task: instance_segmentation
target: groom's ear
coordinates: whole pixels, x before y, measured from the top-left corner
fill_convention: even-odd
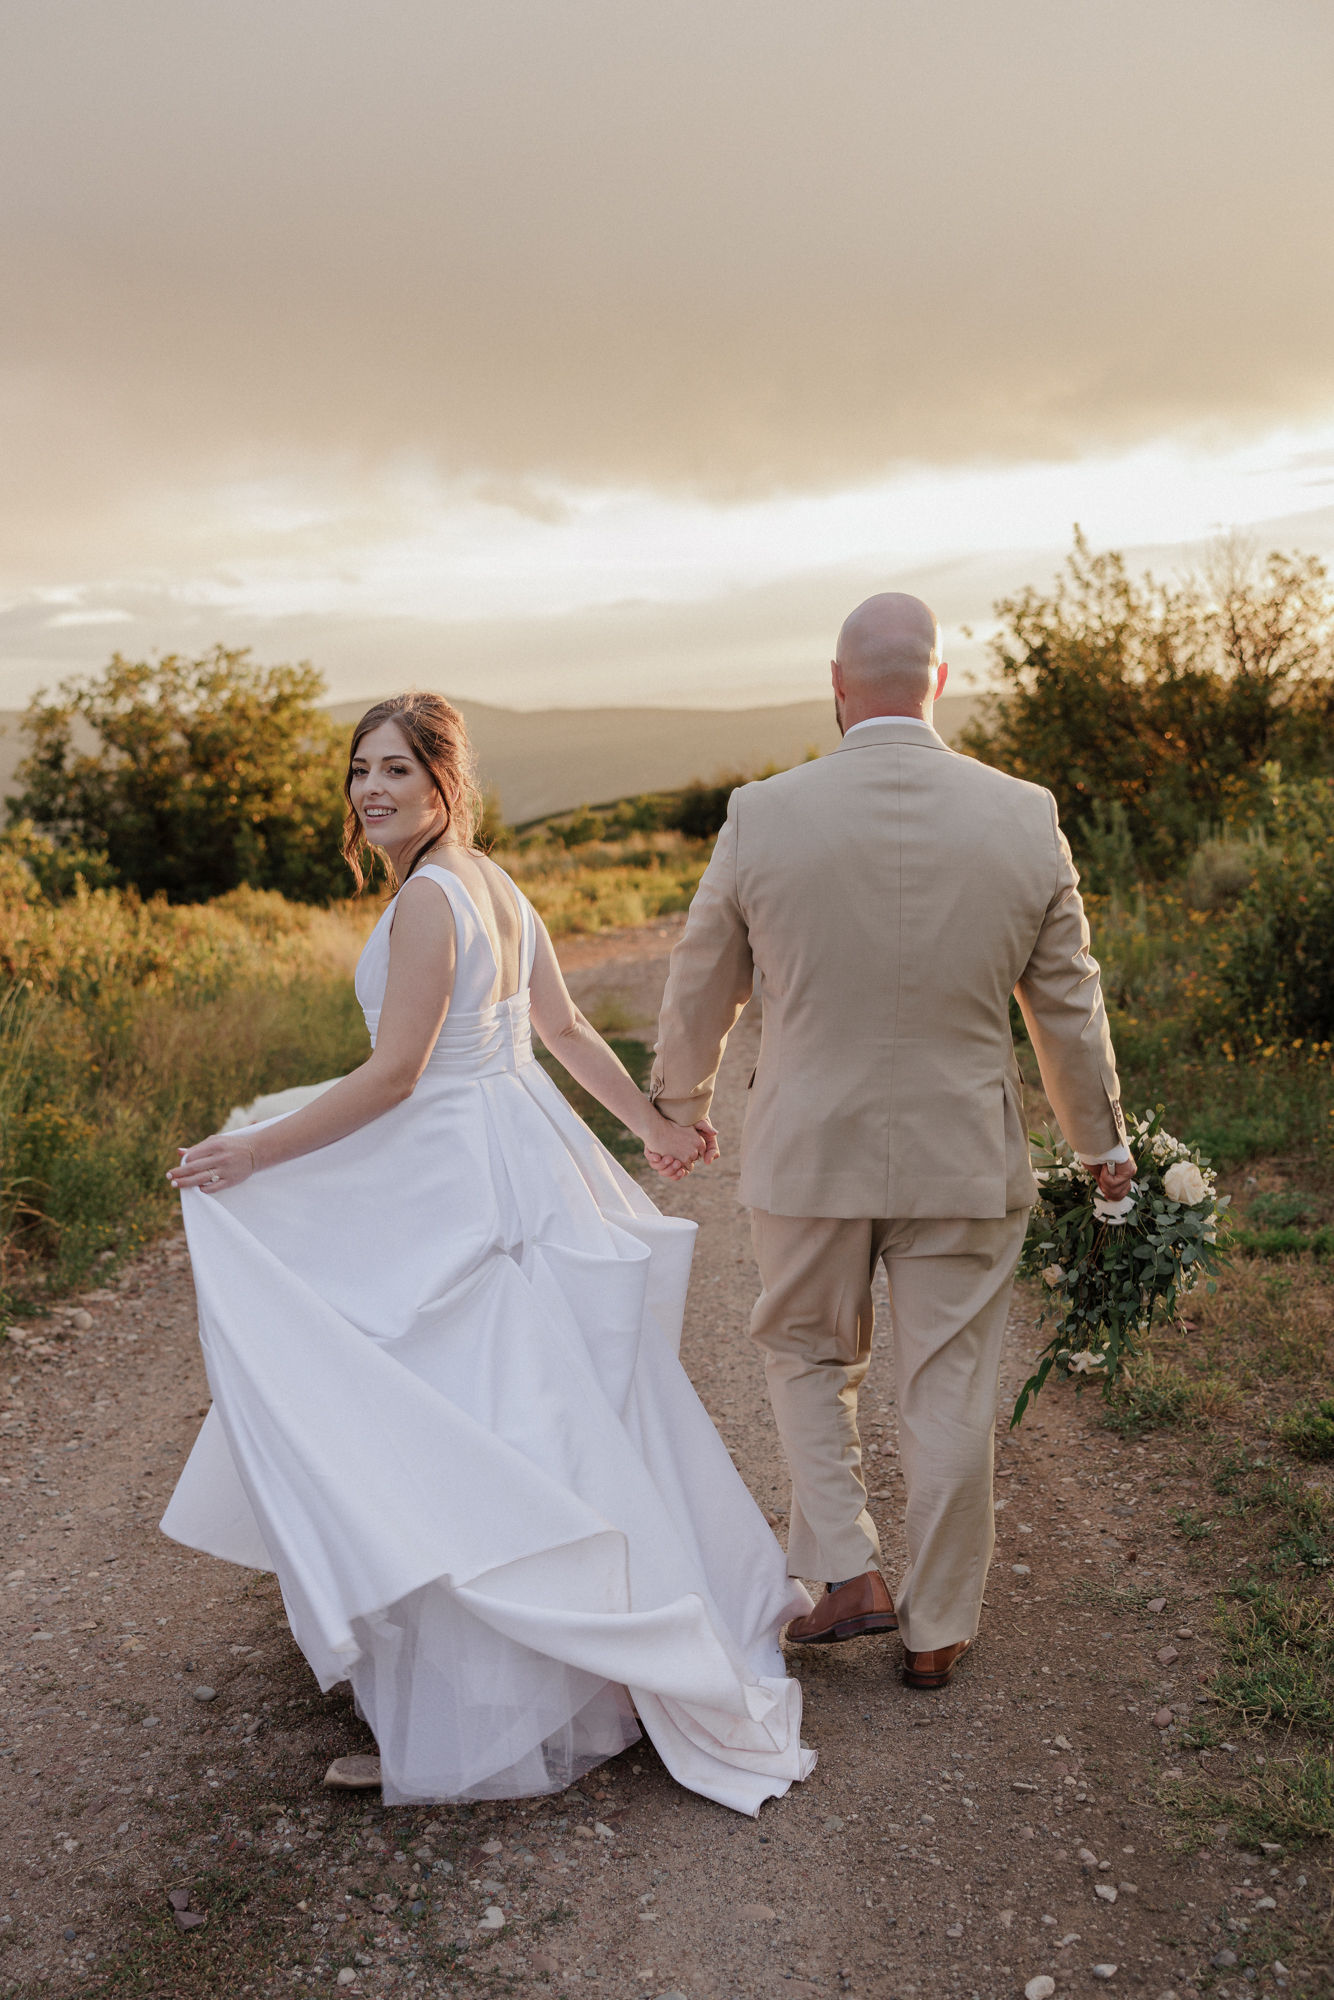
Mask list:
[[[831,667],[831,678],[833,691],[837,699],[841,701],[845,698],[846,691],[844,686],[843,671],[837,659],[832,659],[830,663]]]
[[[937,675],[934,698],[938,700],[944,691],[949,671],[947,662],[942,661],[939,666]]]

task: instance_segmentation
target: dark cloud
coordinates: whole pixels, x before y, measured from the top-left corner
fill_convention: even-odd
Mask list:
[[[9,571],[52,573],[71,546],[100,546],[128,519],[139,550],[188,538],[199,483],[329,460],[346,476],[399,455],[522,494],[530,477],[693,488],[717,496],[853,481],[898,463],[1073,455],[1171,429],[1226,431],[1327,408],[1334,397],[1328,131],[1334,15],[1315,0],[1128,0],[1100,9],[1051,0],[910,6],[903,0],[683,0],[650,9],[619,1],[397,0],[390,8],[341,0],[15,0],[0,68],[0,253],[7,295],[0,331],[0,511]]]

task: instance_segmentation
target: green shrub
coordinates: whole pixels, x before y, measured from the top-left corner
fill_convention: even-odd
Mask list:
[[[1268,772],[1273,813],[1269,837],[1258,853],[1254,876],[1216,932],[1217,972],[1224,1022],[1240,1034],[1258,1035],[1263,1042],[1300,1040],[1322,1042],[1334,1037],[1334,779],[1316,778],[1288,784],[1272,766]]]
[[[1229,1238],[1228,1249],[1237,1254],[1273,1260],[1295,1255],[1309,1255],[1321,1260],[1334,1256],[1334,1228],[1327,1227],[1308,1232],[1295,1227],[1265,1230],[1238,1229]]]
[[[1193,910],[1216,912],[1231,907],[1253,881],[1258,856],[1256,842],[1234,839],[1206,838],[1195,850],[1185,874],[1183,887],[1185,901]]]
[[[734,773],[708,781],[696,779],[678,791],[632,795],[591,809],[586,803],[575,811],[550,816],[525,828],[519,840],[520,850],[530,852],[549,843],[571,848],[631,841],[635,834],[679,834],[689,842],[712,843],[725,820],[729,798],[736,787],[774,775],[778,767],[771,764],[753,775]]]
[[[553,936],[641,925],[687,909],[711,853],[711,843],[688,841],[678,834],[661,832],[620,841],[590,844],[571,850],[546,840],[530,844],[505,862],[509,871],[530,898]]]
[[[1247,1222],[1267,1228],[1278,1228],[1309,1223],[1315,1220],[1317,1205],[1315,1197],[1297,1189],[1281,1189],[1259,1193],[1251,1199],[1247,1213]]]
[[[1312,1461],[1334,1459],[1334,1399],[1327,1398],[1315,1403],[1298,1404],[1284,1414],[1277,1427],[1277,1435],[1299,1457]]]
[[[666,824],[691,839],[712,841],[725,822],[728,804],[733,790],[751,780],[741,774],[733,774],[712,783],[696,781],[679,793]],[[771,774],[766,771],[759,776],[766,776]]]
[[[1129,890],[1138,882],[1140,871],[1125,801],[1118,799],[1110,801],[1096,800],[1079,834],[1078,866],[1089,892],[1108,894]]]

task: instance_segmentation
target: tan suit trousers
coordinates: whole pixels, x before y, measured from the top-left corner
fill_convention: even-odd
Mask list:
[[[870,1362],[873,1328],[872,1286],[877,1262],[884,1260],[890,1289],[901,1466],[905,1484],[908,1567],[894,1594],[904,1643],[913,1651],[932,1651],[975,1636],[994,1541],[993,1442],[1001,1353],[1013,1278],[1028,1221],[1027,1208],[994,1219],[867,1220],[793,1217],[752,1210],[752,1234],[763,1288],[752,1315],[751,1333],[764,1352],[768,1388],[793,1482],[788,1571],[807,1580],[840,1581],[881,1565],[880,1541],[868,1509],[857,1420],[858,1393]]]

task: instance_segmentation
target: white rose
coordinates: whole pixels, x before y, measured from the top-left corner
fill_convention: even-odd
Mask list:
[[[1172,1200],[1186,1206],[1194,1205],[1205,1199],[1208,1193],[1207,1184],[1199,1168],[1191,1162],[1181,1161],[1169,1168],[1163,1177],[1164,1193]]]
[[[1064,1282],[1066,1273],[1060,1265],[1055,1262],[1045,1267],[1042,1273],[1043,1283],[1050,1288],[1056,1288]]]

